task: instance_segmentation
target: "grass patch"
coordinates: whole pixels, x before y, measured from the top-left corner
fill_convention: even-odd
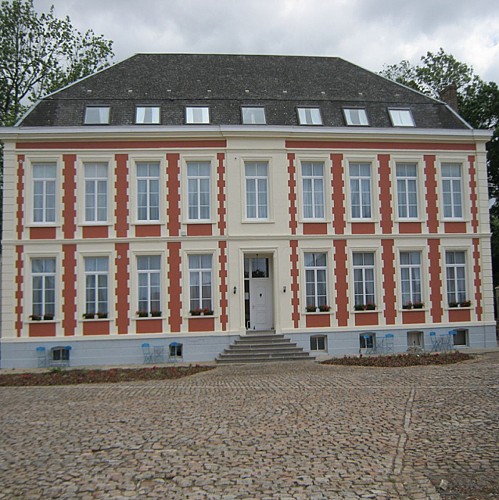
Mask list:
[[[434,353],[412,354],[402,354],[382,356],[346,356],[342,358],[334,358],[321,362],[321,364],[352,366],[383,367],[399,367],[416,366],[443,365],[452,364],[468,360],[473,359],[473,356],[459,351],[455,351],[448,353]]]
[[[155,366],[133,369],[128,368],[96,369],[62,369],[58,368],[43,372],[18,373],[14,374],[0,374],[0,386],[46,386],[103,383],[115,383],[122,382],[155,380],[178,379],[213,369],[211,366],[189,365],[190,366],[168,367],[159,367]]]

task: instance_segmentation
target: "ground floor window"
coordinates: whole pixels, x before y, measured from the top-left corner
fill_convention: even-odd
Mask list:
[[[468,346],[469,344],[468,334],[468,330],[464,329],[457,329],[455,330],[456,334],[454,336],[454,345],[457,346]]]
[[[310,337],[310,350],[313,351],[327,351],[327,337],[324,335],[316,335],[318,336],[314,336]]]

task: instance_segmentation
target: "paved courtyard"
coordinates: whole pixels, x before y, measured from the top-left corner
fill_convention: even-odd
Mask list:
[[[0,499],[71,498],[227,498],[419,498],[499,498],[499,352],[494,352],[459,365],[397,369],[338,367],[304,363],[223,367],[182,380],[59,387],[0,388]]]

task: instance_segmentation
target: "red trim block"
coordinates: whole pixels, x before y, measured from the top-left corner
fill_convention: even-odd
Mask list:
[[[440,239],[428,239],[429,257],[430,266],[429,273],[430,298],[431,306],[430,312],[434,323],[440,323],[442,320],[443,309],[442,308],[442,271],[440,263]]]
[[[108,238],[109,234],[108,226],[83,226],[82,230],[83,238],[87,239],[88,238]]]
[[[190,236],[212,236],[212,224],[188,224],[187,227],[187,235]]]
[[[435,155],[424,155],[425,169],[426,206],[427,216],[427,225],[429,233],[437,233],[439,225],[438,220],[437,182],[437,177],[435,165]]]
[[[379,183],[380,201],[381,223],[382,234],[391,234],[393,230],[392,198],[391,193],[390,166],[389,167],[390,155],[386,154],[378,154],[379,170]]]
[[[299,311],[299,282],[298,259],[298,240],[290,240],[291,255],[290,256],[291,267],[290,272],[291,276],[292,308],[292,313],[291,315],[295,329],[299,327],[300,314]]]
[[[180,232],[180,179],[179,154],[172,154],[166,154],[168,165],[167,169],[168,177],[167,183],[168,195],[168,205],[167,209],[169,236],[179,236]]]
[[[480,240],[477,238],[473,238],[473,254],[474,264],[473,271],[474,277],[475,295],[476,309],[475,309],[478,321],[482,320],[483,309],[482,304],[482,291],[480,259]]]
[[[313,222],[315,223],[304,223],[303,226],[303,234],[306,235],[327,235],[328,229],[328,224],[326,223],[317,223]]]
[[[25,155],[18,155],[17,184],[17,210],[16,214],[17,220],[17,239],[20,240],[22,239],[24,225],[23,220],[24,222],[24,174],[25,172],[24,167]]]
[[[129,215],[129,199],[128,190],[129,186],[128,181],[129,174],[128,170],[128,155],[124,154],[117,154],[115,157],[116,164],[115,177],[115,188],[116,192],[115,199],[115,229],[117,237],[127,237],[128,233],[129,225],[128,219]]]
[[[76,155],[72,154],[63,155],[64,170],[63,171],[63,227],[62,225],[63,234],[65,239],[74,239],[76,230],[76,159]]]
[[[138,334],[157,333],[161,333],[163,328],[162,327],[162,323],[163,323],[162,319],[136,319],[136,333]]]
[[[471,217],[472,215],[471,225],[472,223],[473,233],[478,233],[478,213],[477,190],[477,174],[475,164],[475,157],[470,155],[468,158],[469,165],[470,185]]]
[[[379,321],[378,320],[378,312],[363,312],[359,313],[355,313],[355,325],[358,326],[371,326],[378,325]]]
[[[168,303],[170,332],[180,332],[182,321],[181,311],[182,307],[181,295],[182,293],[181,258],[180,254],[181,246],[181,242],[169,242],[167,246],[169,254],[168,255],[168,296],[170,299]]]
[[[227,330],[228,318],[227,310],[228,308],[228,300],[227,295],[228,291],[227,278],[227,253],[226,255],[227,241],[219,241],[219,263],[220,267],[219,278],[220,288],[219,286],[220,294],[220,307],[221,313],[220,318],[222,332]]]
[[[110,331],[110,321],[105,321],[99,320],[101,321],[83,321],[83,336],[102,335],[109,335]]]
[[[403,324],[424,324],[426,321],[426,312],[423,310],[403,310],[402,313],[402,320]]]
[[[347,326],[349,318],[348,303],[349,305],[348,296],[347,265],[347,244],[346,240],[334,240],[334,255],[335,267],[334,265],[335,278],[336,296],[337,310],[336,314],[338,326]]]
[[[449,321],[452,322],[459,322],[457,323],[465,322],[469,322],[471,319],[471,310],[469,309],[452,308],[450,309],[449,310]]]
[[[22,316],[23,312],[23,245],[17,245],[16,248],[17,257],[16,262],[16,291],[15,295],[16,303],[15,309],[16,319],[15,327],[16,329],[17,337],[21,337],[23,326]]]
[[[422,229],[421,224],[420,222],[400,222],[399,225],[399,233],[402,234],[420,234],[422,233]]]
[[[396,312],[395,306],[396,302],[395,289],[395,267],[394,263],[395,259],[394,250],[394,239],[388,239],[386,240],[382,240],[382,257],[383,265],[382,265],[384,293],[384,308],[385,306],[384,314],[387,324],[390,325],[395,324]]]
[[[221,236],[225,235],[226,227],[226,196],[225,191],[226,187],[225,176],[225,168],[224,166],[225,154],[220,152],[217,156],[218,163],[217,170],[218,180],[217,178],[218,198],[218,218],[219,216],[218,224],[219,232]]]
[[[36,240],[43,239],[55,239],[56,237],[56,228],[54,227],[31,227],[30,230],[30,239]]]
[[[462,151],[476,151],[476,146],[472,143],[467,144],[465,143],[456,144],[452,143],[444,143],[400,142],[363,142],[359,141],[355,142],[343,141],[297,140],[286,140],[286,148],[293,149],[336,149],[340,150],[349,149],[398,150],[413,150]]]
[[[130,310],[129,297],[129,243],[115,243],[116,258],[115,262],[116,268],[116,273],[115,277],[116,287],[116,311],[117,315],[116,319],[117,333],[120,334],[127,334],[129,327],[129,314]]]
[[[68,245],[63,245],[63,292],[63,318],[62,325],[65,336],[72,336],[75,334],[76,322],[76,244],[70,244]]]
[[[70,149],[83,150],[89,150],[108,149],[112,150],[127,149],[173,149],[186,148],[190,149],[195,148],[226,148],[226,140],[169,140],[130,141],[124,140],[122,141],[96,141],[66,142],[62,141],[42,142],[20,142],[16,143],[16,148],[21,150],[40,149],[50,150],[59,149],[66,150]]]
[[[198,316],[200,317],[190,318],[188,320],[188,332],[214,332],[214,317],[204,317]]]
[[[296,185],[296,169],[294,163],[295,157],[295,153],[288,153],[288,186],[289,192],[288,196],[289,202],[289,218],[290,216],[289,226],[292,235],[296,235],[297,229],[297,209],[296,202],[297,204]]]
[[[41,322],[33,322],[29,324],[29,337],[56,337],[56,322],[39,321]]]
[[[356,222],[351,224],[352,235],[353,234],[366,235],[371,234],[375,234],[375,223],[373,222]]]
[[[331,177],[331,182],[333,214],[333,223],[334,233],[340,235],[344,234],[346,226],[345,217],[345,207],[344,182],[343,178],[344,174],[343,161],[343,154],[331,154],[330,157],[332,162]]]
[[[160,237],[161,235],[161,226],[159,225],[153,224],[155,225],[146,224],[148,225],[136,225],[135,228],[135,236],[138,237]]]
[[[331,319],[329,314],[310,314],[306,316],[306,327],[311,328],[330,327],[330,319]]]

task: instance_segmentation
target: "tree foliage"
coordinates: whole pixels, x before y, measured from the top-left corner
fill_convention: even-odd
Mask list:
[[[54,6],[48,12],[39,14],[34,9],[33,0],[14,0],[2,1],[0,9],[0,125],[12,125],[18,120],[29,104],[34,102],[41,97],[83,77],[108,66],[110,60],[113,56],[112,41],[107,40],[101,35],[97,36],[91,29],[82,34],[71,23],[69,17],[58,19],[54,14]]]

